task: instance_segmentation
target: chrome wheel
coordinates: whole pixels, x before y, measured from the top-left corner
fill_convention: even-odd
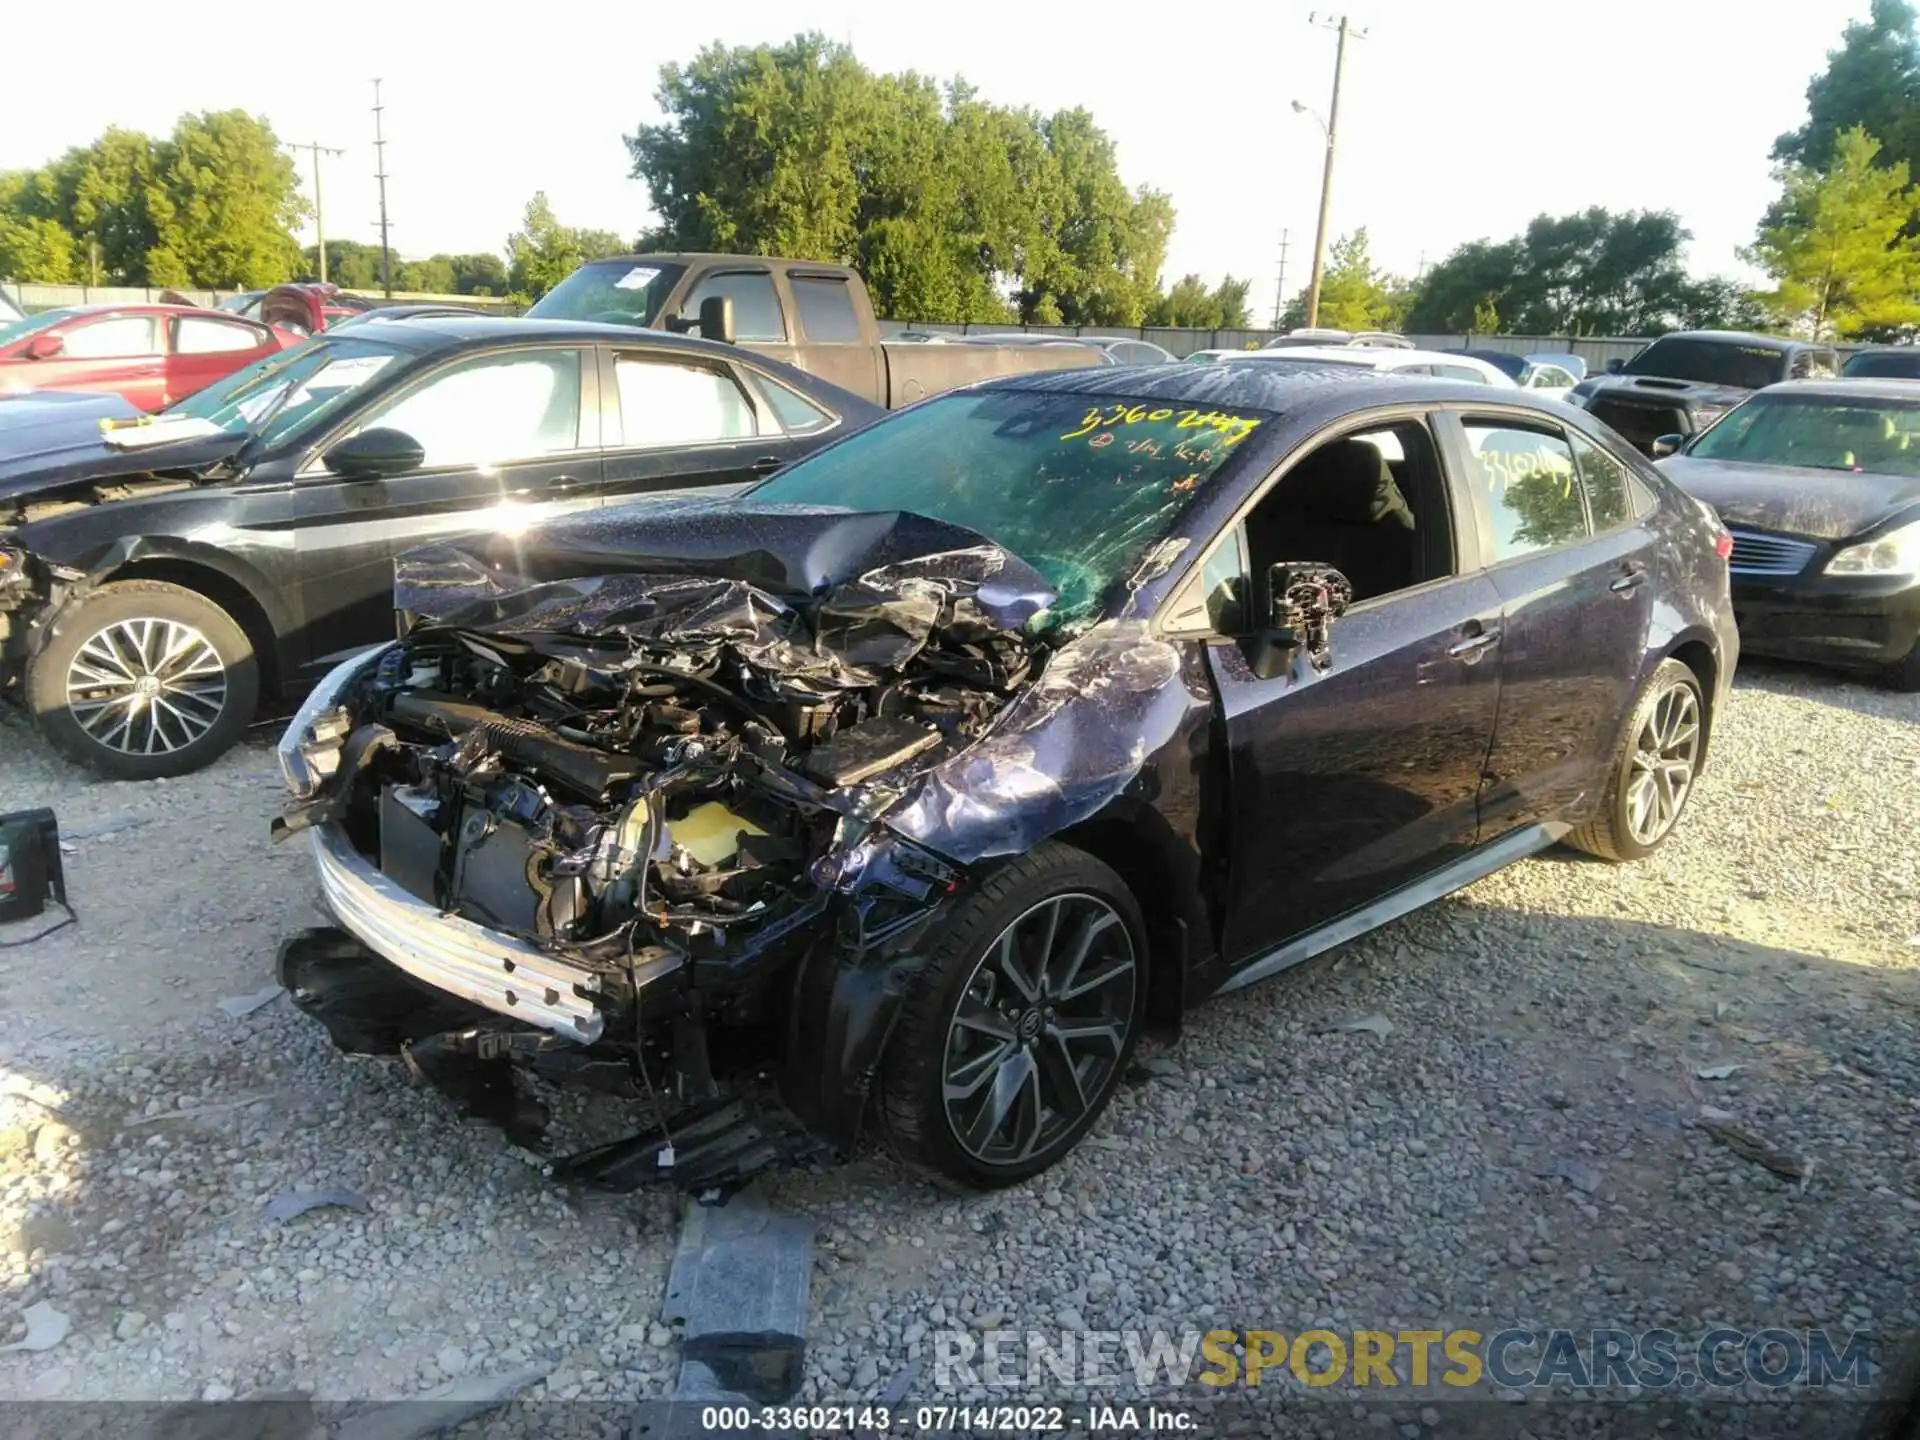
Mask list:
[[[1657,696],[1635,741],[1625,796],[1626,821],[1632,840],[1643,846],[1654,846],[1672,828],[1683,808],[1694,779],[1700,740],[1700,712],[1697,696],[1690,685],[1676,683]]]
[[[66,680],[66,703],[76,723],[96,744],[124,754],[151,755],[172,753],[203,737],[219,719],[228,698],[227,670],[211,642],[197,629],[181,622],[155,618],[135,618],[112,623],[85,640],[69,664]]]
[[[988,1165],[1012,1165],[1028,1160],[1082,1120],[1110,1086],[1133,1024],[1137,965],[1132,937],[1121,915],[1104,900],[1083,892],[1052,897],[1022,914],[999,935],[970,974],[947,1033],[942,1068],[946,1119],[956,1141],[973,1159]]]

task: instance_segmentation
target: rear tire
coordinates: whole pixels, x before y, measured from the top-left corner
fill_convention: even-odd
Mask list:
[[[24,691],[38,728],[52,746],[73,760],[114,778],[140,780],[185,774],[203,767],[231,747],[252,719],[259,697],[259,668],[250,640],[228,612],[195,591],[160,581],[132,580],[106,584],[60,614],[26,674]]]
[[[1683,662],[1663,659],[1641,689],[1613,760],[1606,790],[1596,816],[1564,837],[1570,846],[1614,862],[1642,859],[1656,851],[1672,833],[1691,797],[1701,758],[1706,712],[1697,676]]]
[[[970,1189],[997,1188],[1019,1182],[1050,1167],[1073,1149],[1109,1103],[1137,1039],[1147,990],[1146,932],[1138,906],[1122,879],[1100,860],[1064,844],[1050,841],[992,871],[945,915],[924,967],[915,978],[883,1061],[874,1100],[881,1131],[899,1157],[937,1179]]]

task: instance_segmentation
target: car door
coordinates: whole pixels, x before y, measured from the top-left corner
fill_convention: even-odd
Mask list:
[[[166,364],[163,404],[171,404],[192,395],[223,376],[274,353],[279,348],[270,329],[211,313],[173,317],[170,323],[170,341]]]
[[[57,331],[63,346],[59,356],[36,362],[30,376],[36,388],[117,393],[142,411],[155,412],[165,404],[165,354],[161,323],[153,314],[106,314],[66,324]]]
[[[610,504],[673,491],[726,495],[773,472],[801,449],[786,433],[768,404],[734,365],[710,355],[617,346],[603,348],[604,488]]]
[[[1427,468],[1420,520],[1452,530],[1451,558],[1431,566],[1435,579],[1359,602],[1331,624],[1326,669],[1301,660],[1287,673],[1266,680],[1255,674],[1242,643],[1210,643],[1207,650],[1227,750],[1225,800],[1229,852],[1223,952],[1233,966],[1253,965],[1287,940],[1358,908],[1467,853],[1477,843],[1480,776],[1498,711],[1498,595],[1475,561],[1476,530],[1456,520],[1472,502],[1451,494],[1423,419],[1393,429],[1410,464]],[[1235,563],[1220,563],[1218,549],[1208,559],[1214,585]],[[1241,595],[1259,594],[1258,576],[1240,575]],[[1224,548],[1247,542],[1228,536]]]
[[[800,365],[800,355],[770,268],[764,266],[742,265],[704,271],[692,285],[680,307],[680,317],[687,322],[698,322],[700,305],[708,298],[723,297],[732,301],[735,342],[787,363]]]
[[[850,282],[843,274],[810,272],[795,269],[786,274],[801,345],[798,367],[831,383],[862,395],[878,395],[883,388],[881,348],[865,339]]]
[[[451,359],[336,427],[309,455],[296,480],[293,531],[304,620],[303,647],[311,662],[393,635],[392,561],[416,545],[488,532],[517,532],[541,522],[601,503],[598,388],[591,350],[571,346],[526,346]],[[352,435],[377,427],[400,430],[421,445],[426,461],[412,473],[380,480],[347,479],[326,469],[324,451]]]
[[[1632,701],[1651,622],[1656,586],[1656,542],[1630,492],[1637,487],[1619,459],[1585,434],[1532,414],[1462,412],[1443,417],[1441,429],[1455,464],[1477,493],[1489,577],[1499,592],[1501,700],[1481,798],[1482,840],[1533,824],[1556,823],[1602,788],[1618,730]]]

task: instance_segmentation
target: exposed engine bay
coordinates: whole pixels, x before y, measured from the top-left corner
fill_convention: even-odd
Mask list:
[[[1054,597],[1033,569],[979,536],[917,516],[825,513],[780,517],[778,550],[702,557],[683,535],[676,568],[548,575],[507,572],[497,560],[444,546],[401,560],[396,595],[407,633],[296,737],[310,792],[291,804],[276,833],[331,826],[385,881],[440,913],[518,940],[576,971],[596,1013],[592,1025],[515,1027],[522,987],[509,975],[465,1025],[448,1026],[444,1008],[375,1026],[421,1062],[465,1032],[458,1089],[473,1098],[473,1061],[551,1062],[622,1093],[723,1101],[715,1079],[775,1056],[809,957],[833,951],[837,970],[872,962],[877,971],[960,880],[959,866],[884,826],[923,771],[976,745],[1045,668],[1052,652],[1033,624]],[[361,999],[329,1015],[326,975],[287,976],[282,978],[348,1049],[369,1049]],[[594,564],[590,542],[564,568]],[[555,1040],[591,1043],[593,1061]]]

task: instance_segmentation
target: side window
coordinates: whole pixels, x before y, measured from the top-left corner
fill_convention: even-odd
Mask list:
[[[836,417],[793,389],[769,376],[756,373],[754,378],[783,430],[790,434],[808,434],[823,428],[832,423]]]
[[[1233,636],[1247,633],[1252,627],[1245,602],[1248,570],[1245,527],[1237,524],[1210,553],[1202,569],[1201,587],[1204,595],[1208,625],[1215,634]]]
[[[1640,513],[1635,503],[1634,488],[1636,484],[1624,462],[1576,433],[1572,438],[1580,479],[1586,493],[1594,530],[1603,531],[1625,523]]]
[[[116,316],[81,324],[63,331],[64,358],[116,358],[149,356],[163,353],[158,339],[156,322],[152,316]]]
[[[251,327],[228,321],[198,317],[184,317],[175,322],[174,349],[178,354],[200,354],[252,350],[264,345],[264,337]]]
[[[1439,363],[1433,366],[1434,373],[1441,377],[1481,384],[1487,383],[1486,378],[1481,372],[1467,366]]]
[[[748,398],[731,376],[719,369],[633,355],[616,356],[615,371],[624,447],[642,447],[722,441],[752,437],[758,433],[754,413]]]
[[[1570,388],[1575,382],[1570,374],[1556,366],[1544,365],[1535,370],[1529,381],[1529,387],[1555,389]]]
[[[787,332],[771,276],[765,272],[725,272],[706,276],[699,282],[683,306],[683,318],[697,319],[700,304],[707,298],[717,296],[730,298],[733,302],[735,335],[737,339],[751,341],[786,341]]]
[[[1463,428],[1478,471],[1477,478],[1488,501],[1495,543],[1495,563],[1586,539],[1590,529],[1570,447],[1560,434],[1468,419]]]
[[[1436,374],[1439,369],[1451,367],[1438,367],[1425,363],[1382,366],[1382,369],[1396,375],[1419,376],[1430,376]]]
[[[461,363],[432,377],[363,421],[357,430],[381,427],[399,430],[423,446],[426,467],[496,464],[574,450],[579,447],[580,353],[571,349],[497,355]]]
[[[860,330],[848,283],[843,278],[790,275],[789,281],[795,300],[801,334],[806,341],[817,343],[847,343],[861,340]],[[736,328],[739,323],[736,301]]]

